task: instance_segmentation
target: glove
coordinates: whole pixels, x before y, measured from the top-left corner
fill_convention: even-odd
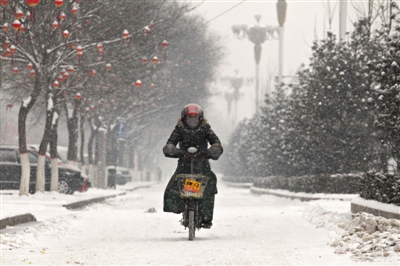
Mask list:
[[[218,160],[220,156],[223,153],[223,149],[221,145],[219,144],[213,144],[208,150],[209,158],[210,158],[214,160]]]
[[[192,154],[197,152],[197,148],[193,147],[190,147],[186,150],[190,153],[192,153]]]

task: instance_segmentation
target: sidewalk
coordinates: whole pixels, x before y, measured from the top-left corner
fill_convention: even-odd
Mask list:
[[[71,195],[61,194],[57,192],[49,192],[34,194],[30,194],[29,197],[25,196],[19,196],[19,190],[2,190],[0,193],[0,230],[6,227],[26,222],[35,221],[41,221],[60,215],[68,213],[70,209],[80,208],[89,204],[102,201],[108,198],[123,195],[130,191],[137,189],[151,186],[154,182],[129,182],[123,186],[117,185],[116,189],[107,189],[89,188],[89,190],[83,193],[77,192]]]

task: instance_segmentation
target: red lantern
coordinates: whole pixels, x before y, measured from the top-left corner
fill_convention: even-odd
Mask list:
[[[136,88],[137,87],[141,87],[142,86],[142,82],[139,80],[138,79],[135,83]]]
[[[28,19],[31,19],[31,15],[30,11],[27,11],[26,16]]]
[[[150,88],[154,89],[155,88],[155,84],[153,83],[151,83],[150,86]]]
[[[74,5],[72,9],[71,8],[71,12],[74,14],[72,15],[76,15],[76,14],[78,11],[78,7]]]
[[[109,70],[111,70],[112,66],[110,63],[107,63],[106,65],[106,69]]]
[[[57,79],[58,82],[61,83],[62,83],[63,79],[64,79],[62,75],[59,75]]]
[[[12,24],[12,26],[16,31],[16,40],[17,44],[19,42],[18,33],[19,29],[20,29],[22,24],[21,23],[19,20],[15,20]]]
[[[76,51],[77,53],[82,52],[83,52],[83,50],[82,46],[78,45],[80,46],[76,47]]]
[[[68,30],[65,30],[62,34],[62,35],[66,40],[70,35],[70,34]]]
[[[60,75],[64,75],[64,73],[66,73],[65,69],[63,69],[60,71]]]
[[[77,100],[81,100],[82,96],[79,92],[77,94],[76,92],[75,99]]]
[[[34,77],[35,75],[35,71],[36,70],[32,69],[29,74],[31,76],[29,77]]]
[[[59,82],[58,81],[54,81],[52,85],[56,90],[59,86]]]
[[[4,23],[2,27],[3,32],[4,31],[8,31],[9,27],[8,23]]]
[[[11,48],[7,48],[5,52],[5,56],[11,56],[12,54],[11,50],[9,49]]]
[[[155,64],[157,64],[159,61],[157,56],[155,56],[152,58],[152,62]]]
[[[18,67],[14,67],[12,71],[14,74],[18,74],[19,72],[19,71]]]
[[[77,55],[78,59],[81,59],[83,56],[83,52],[78,52]]]
[[[9,47],[10,46],[10,42],[8,38],[7,38],[4,43],[3,46],[5,48]]]
[[[9,49],[10,49],[11,54],[14,54],[16,51],[16,47],[13,45],[11,45]]]
[[[9,0],[3,0],[2,3],[3,7],[5,7],[9,4]]]
[[[56,7],[60,8],[64,3],[64,0],[55,0],[54,3],[56,6]]]
[[[169,47],[168,46],[168,43],[165,39],[162,43],[162,47],[165,48]]]
[[[22,24],[19,30],[20,33],[24,33],[25,31],[25,26]]]
[[[99,50],[103,50],[104,47],[102,43],[98,43],[97,46],[98,51]]]
[[[90,111],[94,111],[95,109],[95,108],[92,104],[89,108]]]
[[[149,34],[151,34],[152,33],[150,27],[149,26],[145,26],[143,29],[144,33]]]
[[[31,7],[34,7],[38,5],[40,1],[41,0],[26,0],[26,4]]]
[[[129,37],[129,32],[125,29],[122,34],[122,37],[125,39]]]
[[[66,14],[63,12],[61,12],[59,16],[59,19],[62,21],[66,19]]]
[[[30,70],[32,70],[34,66],[33,65],[30,61],[27,65],[27,69]]]
[[[14,14],[14,17],[19,20],[23,18],[24,14],[19,8]]]
[[[89,70],[89,75],[93,77],[96,75],[96,71],[94,69],[90,69],[92,70]]]
[[[145,64],[148,62],[147,58],[145,57],[144,56],[141,60],[142,63]]]
[[[56,19],[52,24],[53,29],[57,29],[59,25],[58,21]]]
[[[102,56],[104,56],[105,53],[104,50],[99,50],[99,54]]]
[[[73,73],[74,71],[74,67],[73,66],[69,66],[67,70],[69,73]]]
[[[64,79],[68,79],[69,78],[69,74],[70,73],[66,72],[63,74],[62,75]]]

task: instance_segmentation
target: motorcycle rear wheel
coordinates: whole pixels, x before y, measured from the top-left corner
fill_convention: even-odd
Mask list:
[[[188,225],[189,229],[189,240],[194,240],[195,236],[195,231],[196,227],[195,229],[194,215],[194,211],[192,210],[190,210],[189,213],[189,227]]]

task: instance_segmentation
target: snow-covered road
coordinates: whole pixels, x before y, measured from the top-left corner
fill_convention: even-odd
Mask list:
[[[317,229],[316,223],[309,220],[317,220],[321,212],[334,212],[336,219],[350,220],[350,201],[331,201],[321,200],[310,202],[304,202],[267,195],[258,196],[250,193],[249,189],[231,188],[220,182],[216,203],[213,226],[211,230],[203,229],[196,233],[195,241],[187,241],[188,233],[180,224],[180,215],[162,212],[162,201],[165,184],[137,190],[126,195],[111,199],[102,204],[96,204],[78,211],[72,211],[68,214],[25,228],[12,230],[2,236],[2,249],[1,260],[4,265],[17,264],[64,265],[68,264],[97,265],[117,264],[140,265],[146,264],[155,265],[167,264],[172,265],[224,264],[237,265],[350,265],[357,263],[348,254],[335,254],[335,248],[330,246],[337,231],[328,225]],[[378,259],[372,262],[358,261],[357,265],[398,265],[398,257],[392,256]],[[147,212],[151,208],[155,208],[156,212]]]

